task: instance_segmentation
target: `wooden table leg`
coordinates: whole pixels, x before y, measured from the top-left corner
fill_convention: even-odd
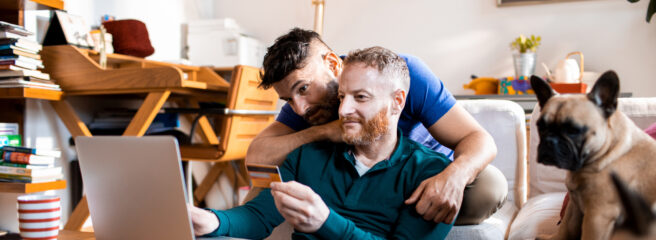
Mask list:
[[[127,128],[123,134],[123,136],[143,136],[157,114],[169,96],[171,92],[169,91],[162,91],[160,92],[153,92],[149,93],[137,113],[133,118]]]
[[[92,136],[86,125],[82,122],[74,111],[70,104],[65,100],[59,101],[50,101],[51,105],[69,131],[73,137],[82,136]]]
[[[219,144],[219,140],[212,126],[207,117],[203,117],[199,119],[196,133],[200,135],[202,140],[204,144],[215,145]],[[179,108],[180,107],[199,108],[198,100],[192,99],[187,102],[183,101],[175,101]],[[191,114],[183,114],[189,123],[193,123],[194,118],[195,116]]]
[[[210,189],[217,180],[220,175],[225,167],[225,163],[219,162],[214,164],[201,183],[194,191],[194,201],[195,205],[204,200],[204,198]]]
[[[51,105],[73,137],[82,136],[91,136],[91,134],[87,127],[79,118],[69,103],[65,99],[60,101],[50,101]],[[64,228],[63,229],[80,231],[89,216],[89,212],[86,197],[83,196],[70,216]]]
[[[82,198],[73,211],[64,227],[64,229],[69,230],[73,230],[77,231],[81,230],[84,224],[89,217],[90,213],[89,212],[86,196],[83,196]]]

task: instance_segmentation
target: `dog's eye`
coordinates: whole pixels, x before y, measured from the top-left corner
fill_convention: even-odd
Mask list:
[[[564,126],[564,130],[567,134],[572,135],[578,135],[584,133],[586,129],[581,127],[570,126],[566,126],[565,128]]]

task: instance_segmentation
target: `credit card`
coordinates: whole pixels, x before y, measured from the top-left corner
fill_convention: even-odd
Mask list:
[[[253,187],[270,188],[270,182],[282,182],[282,178],[278,166],[273,165],[251,164],[247,164],[247,168],[250,179]]]

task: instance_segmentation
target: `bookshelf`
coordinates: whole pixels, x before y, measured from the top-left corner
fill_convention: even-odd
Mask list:
[[[63,93],[60,91],[32,88],[0,88],[0,99],[9,99],[13,101],[23,101],[26,99],[33,99],[46,100],[54,102],[58,102],[62,99]],[[0,182],[0,193],[32,193],[50,190],[64,189],[66,186],[66,180],[58,180],[58,181],[39,183],[26,183],[4,182]],[[21,114],[16,112],[13,114]],[[23,129],[22,123],[21,125],[21,129]],[[0,118],[1,122],[3,118]],[[25,107],[23,106],[21,110]]]
[[[20,25],[24,25],[24,10],[40,10],[57,9],[62,10],[64,6],[64,0],[31,0],[27,1],[21,0],[0,0],[0,21],[4,21],[15,24]]]
[[[66,180],[58,180],[58,181],[39,183],[24,183],[4,182],[0,182],[0,193],[25,193],[23,194],[39,192],[50,190],[55,190],[62,189],[66,188]]]
[[[58,101],[62,99],[63,91],[57,91],[44,89],[32,88],[0,88],[0,98],[11,99],[18,99],[22,98],[27,99],[40,99],[45,100]]]

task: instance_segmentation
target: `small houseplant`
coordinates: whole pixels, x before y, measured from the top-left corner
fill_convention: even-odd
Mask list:
[[[515,68],[515,73],[517,77],[522,76],[529,76],[533,75],[535,69],[536,61],[536,53],[537,49],[541,42],[541,37],[532,35],[529,38],[523,35],[519,35],[511,44],[511,49],[517,50],[513,55],[514,66]]]

